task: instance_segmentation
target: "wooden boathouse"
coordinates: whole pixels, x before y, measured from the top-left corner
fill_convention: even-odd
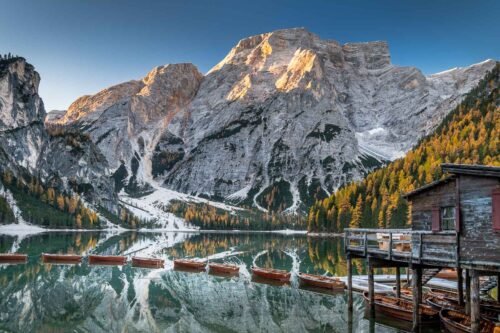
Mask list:
[[[374,310],[374,267],[395,267],[397,272],[396,293],[399,298],[401,294],[400,267],[409,267],[411,274],[411,283],[413,298],[413,326],[415,331],[420,325],[419,307],[422,302],[422,287],[443,268],[453,268],[457,270],[457,283],[458,299],[471,319],[471,332],[478,333],[480,328],[480,295],[482,285],[494,286],[500,277],[500,167],[493,167],[476,165],[442,164],[441,169],[446,176],[442,179],[424,186],[404,195],[409,202],[411,229],[361,229],[351,228],[345,230],[345,250],[347,255],[349,307],[352,308],[352,258],[366,258],[368,267],[369,293],[370,308]]]

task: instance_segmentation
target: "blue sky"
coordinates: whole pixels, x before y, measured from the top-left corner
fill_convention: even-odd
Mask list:
[[[500,59],[500,0],[453,1],[368,0],[336,1],[253,0],[247,1],[199,0],[164,1],[98,0],[0,0],[0,53],[10,52],[24,56],[35,66],[42,76],[40,91],[47,110],[68,108],[69,104],[81,95],[94,93],[113,84],[142,77],[156,65],[180,62],[192,62],[204,73],[220,60],[241,38],[282,28],[304,27],[323,38],[346,42],[385,40],[389,42],[393,64],[415,66],[427,73],[438,72],[452,67],[469,65],[489,58]]]

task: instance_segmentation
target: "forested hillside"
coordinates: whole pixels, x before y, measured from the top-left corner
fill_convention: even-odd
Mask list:
[[[447,116],[433,134],[423,139],[403,158],[396,160],[388,165],[369,174],[364,180],[347,185],[326,199],[317,202],[311,207],[308,217],[308,227],[309,231],[340,232],[346,227],[375,227],[384,228],[404,226],[407,222],[408,207],[401,195],[425,184],[443,177],[440,168],[441,163],[479,164],[500,166],[500,115],[498,90],[500,66],[498,62],[494,69],[471,91],[460,105]]]

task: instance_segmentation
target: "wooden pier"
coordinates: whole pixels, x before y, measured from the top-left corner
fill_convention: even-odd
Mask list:
[[[401,294],[400,267],[407,267],[411,272],[411,283],[413,302],[413,329],[418,330],[421,323],[419,312],[423,299],[422,287],[442,269],[453,268],[457,270],[457,285],[458,300],[471,320],[471,332],[476,333],[480,331],[481,312],[480,301],[481,284],[480,277],[493,277],[488,280],[491,286],[500,279],[500,168],[471,165],[442,164],[442,170],[449,175],[441,180],[427,185],[405,195],[411,210],[411,229],[345,229],[344,244],[347,257],[348,279],[348,307],[352,310],[352,258],[362,258],[367,261],[368,271],[369,306],[373,310],[375,305],[374,268],[383,267],[396,268],[396,293],[399,298]]]

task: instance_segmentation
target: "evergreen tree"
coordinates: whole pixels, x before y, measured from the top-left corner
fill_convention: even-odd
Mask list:
[[[425,184],[443,178],[440,163],[480,164],[500,166],[500,111],[498,103],[499,97],[499,78],[500,66],[498,62],[495,67],[442,122],[432,134],[424,138],[403,158],[394,161],[384,167],[370,173],[364,180],[348,184],[326,199],[313,203],[308,215],[307,224],[309,231],[318,231],[341,232],[344,227],[401,227],[409,224],[408,202],[400,196]]]

